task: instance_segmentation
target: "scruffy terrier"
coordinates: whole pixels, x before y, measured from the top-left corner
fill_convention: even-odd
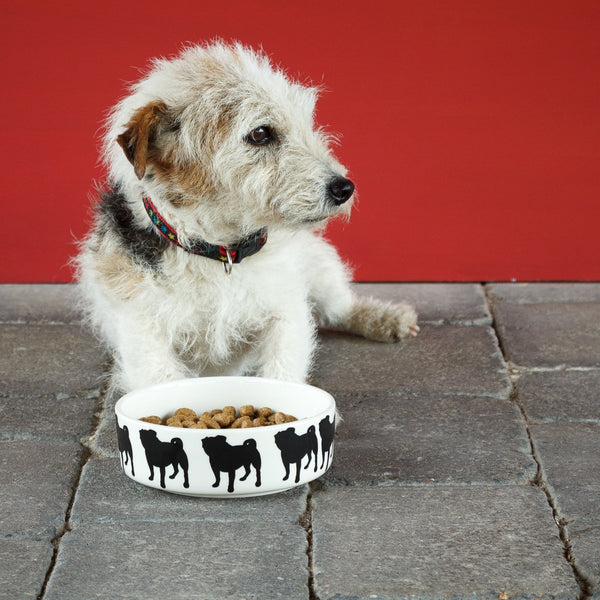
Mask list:
[[[418,332],[416,312],[409,306],[356,297],[350,287],[351,275],[333,247],[320,235],[328,218],[349,215],[355,187],[330,151],[327,136],[314,125],[313,113],[318,91],[290,80],[263,55],[241,45],[215,44],[185,48],[174,60],[156,60],[148,73],[112,111],[107,124],[104,151],[109,177],[95,210],[95,225],[77,257],[78,276],[91,320],[115,355],[114,385],[125,391],[161,381],[201,375],[249,374],[305,382],[310,370],[318,325],[337,327],[373,340],[393,342]]]

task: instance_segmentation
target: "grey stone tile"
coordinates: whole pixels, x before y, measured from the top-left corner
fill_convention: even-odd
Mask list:
[[[516,304],[558,303],[565,302],[569,303],[578,302],[600,302],[600,283],[510,283],[506,284],[486,284],[486,292],[492,300],[502,300]]]
[[[33,441],[0,441],[0,471],[3,476],[3,483],[0,487],[0,536],[14,535],[31,537],[52,534],[63,525],[66,511],[72,495],[72,489],[78,473],[82,449],[80,445],[73,442],[31,440]]]
[[[498,302],[493,304],[493,310],[503,346],[509,360],[521,366],[536,367],[551,367],[562,365],[585,367],[600,367],[600,302],[553,302],[533,304],[516,304],[504,302]]]
[[[94,459],[87,462],[84,468],[71,514],[71,521],[76,524],[103,523],[116,523],[130,521],[173,521],[186,522],[205,521],[218,522],[251,521],[267,523],[296,523],[306,508],[307,488],[303,486],[283,493],[253,498],[219,499],[196,498],[172,494],[147,487],[133,481],[123,474],[118,457],[106,459]],[[138,468],[147,468],[145,463]]]
[[[577,567],[583,577],[585,577],[591,590],[593,600],[600,598],[600,545],[598,541],[600,538],[600,524],[599,526],[589,530],[576,533],[571,536],[572,553],[574,556]]]
[[[403,599],[498,598],[502,592],[512,598],[549,598],[574,600],[578,594],[578,587],[570,569],[562,555],[562,545],[543,493],[536,488],[525,486],[478,486],[466,487],[418,486],[413,487],[363,488],[328,488],[313,495],[313,565],[316,593],[321,600],[340,598],[366,599],[370,598]]]
[[[356,293],[362,296],[371,296],[387,301],[404,301],[415,306],[418,313],[420,323],[479,324],[491,325],[491,317],[487,308],[487,302],[481,284],[428,283],[410,284],[386,283],[358,283],[353,285]]]
[[[269,523],[261,522],[144,522],[81,526],[63,536],[55,568],[47,587],[44,600],[78,600],[94,598],[98,600],[139,600],[143,598],[178,600],[274,599],[279,598],[308,599],[308,581],[305,531],[298,525],[276,520]]]
[[[40,397],[45,394],[60,393],[71,395],[81,391],[100,387],[104,366],[104,357],[92,335],[81,324],[71,325],[0,325],[0,387],[3,395]]]
[[[101,457],[115,457],[119,455],[116,432],[115,417],[114,407],[120,396],[110,393],[104,398],[103,408],[99,416],[99,422],[93,436],[89,441],[89,446],[94,453]]]
[[[563,371],[537,372],[523,373],[517,383],[519,397],[524,406],[529,419],[539,421],[600,420],[600,371],[583,371],[565,370]]]
[[[81,312],[77,307],[77,286],[73,284],[1,284],[0,289],[0,322],[14,322],[18,323],[35,322],[52,322],[69,323],[79,321],[83,318]]]
[[[555,494],[563,514],[570,523],[569,530],[574,532],[593,527],[600,527],[600,439],[600,424],[592,423],[544,423],[531,426],[532,435],[542,462],[544,472],[550,486]]]
[[[510,392],[510,383],[502,356],[492,329],[487,327],[425,326],[418,337],[395,344],[387,344],[370,341],[359,337],[336,332],[323,332],[320,337],[321,344],[315,362],[315,368],[311,382],[333,393],[348,392],[376,393],[389,392],[433,394],[463,394],[507,398]]]
[[[598,541],[600,537],[600,423],[545,423],[531,425],[531,431],[543,468],[543,472],[561,515],[566,521],[569,534],[572,541],[576,564],[580,566],[593,583],[596,591],[600,593],[600,545]]]
[[[338,397],[338,407],[343,419],[337,430],[334,461],[324,479],[332,483],[375,484],[432,482],[445,483],[528,482],[536,475],[536,465],[532,457],[525,427],[518,409],[512,402],[498,399],[442,396],[430,397],[365,395]]]
[[[53,548],[49,540],[3,539],[0,543],[0,587],[0,600],[36,600],[42,588],[53,553]]]
[[[4,398],[0,397],[0,439],[35,439],[80,440],[89,434],[93,425],[95,409],[100,395],[100,389],[84,392],[80,395],[71,396],[66,394],[51,394],[32,398],[12,397]]]

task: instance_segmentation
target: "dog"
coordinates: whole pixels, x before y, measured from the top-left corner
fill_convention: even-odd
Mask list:
[[[238,44],[214,43],[186,48],[174,58],[155,60],[149,71],[113,109],[107,122],[103,156],[109,173],[100,189],[92,230],[82,242],[75,264],[88,318],[114,354],[113,385],[124,392],[166,380],[208,375],[254,375],[299,382],[306,382],[313,363],[318,325],[337,328],[374,340],[391,343],[418,333],[417,316],[412,306],[356,296],[351,287],[351,272],[322,234],[327,221],[338,216],[348,218],[355,196],[355,186],[330,149],[332,139],[313,124],[317,90],[292,81],[262,53]]]
[[[129,436],[128,426],[124,425],[121,429],[117,419],[117,435],[118,447],[120,454],[123,470],[125,465],[127,465],[129,460],[131,461],[131,470],[132,476],[135,476],[133,459],[133,455],[131,443]]]
[[[234,491],[235,473],[237,469],[244,467],[245,473],[240,479],[240,481],[245,481],[251,472],[251,467],[254,467],[256,474],[256,487],[261,487],[261,459],[260,454],[257,449],[256,441],[252,439],[245,440],[242,445],[237,446],[233,446],[228,443],[225,436],[221,435],[211,437],[207,437],[202,440],[202,445],[205,452],[209,457],[209,461],[215,477],[215,482],[212,487],[215,488],[220,485],[220,473],[224,472],[228,473],[228,486],[227,490],[230,494]]]
[[[158,467],[160,471],[160,484],[161,488],[165,489],[165,471],[167,466],[172,465],[174,470],[172,474],[168,477],[173,480],[179,472],[179,466],[181,466],[184,476],[183,488],[189,488],[188,469],[188,457],[184,450],[182,440],[177,437],[173,438],[169,443],[158,440],[156,431],[152,430],[140,430],[139,434],[141,442],[144,448],[148,465],[150,472],[149,480],[154,481],[154,466]]]
[[[335,416],[332,422],[328,415],[319,422],[319,431],[321,439],[322,461],[321,469],[325,464],[325,458],[327,454],[327,464],[329,465],[331,454],[331,450],[334,438],[335,430]]]
[[[314,453],[314,471],[316,472],[318,468],[318,461],[317,457],[318,445],[315,426],[311,425],[308,429],[306,434],[301,435],[295,434],[295,429],[291,427],[283,431],[279,432],[275,435],[275,442],[281,453],[281,457],[285,470],[284,482],[288,479],[290,474],[290,464],[296,464],[296,470],[295,483],[299,483],[299,477],[302,459],[308,454],[308,461],[304,468],[308,469]]]

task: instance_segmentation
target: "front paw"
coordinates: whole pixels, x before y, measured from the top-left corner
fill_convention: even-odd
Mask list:
[[[373,299],[361,300],[354,307],[350,321],[350,330],[369,339],[382,342],[396,342],[404,338],[417,335],[420,329],[417,323],[417,314],[412,306],[402,303],[386,303]]]

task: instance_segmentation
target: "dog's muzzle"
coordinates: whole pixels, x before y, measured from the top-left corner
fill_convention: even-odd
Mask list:
[[[341,205],[350,199],[354,191],[355,187],[352,181],[344,177],[336,176],[329,183],[327,189],[328,199],[337,206]]]

